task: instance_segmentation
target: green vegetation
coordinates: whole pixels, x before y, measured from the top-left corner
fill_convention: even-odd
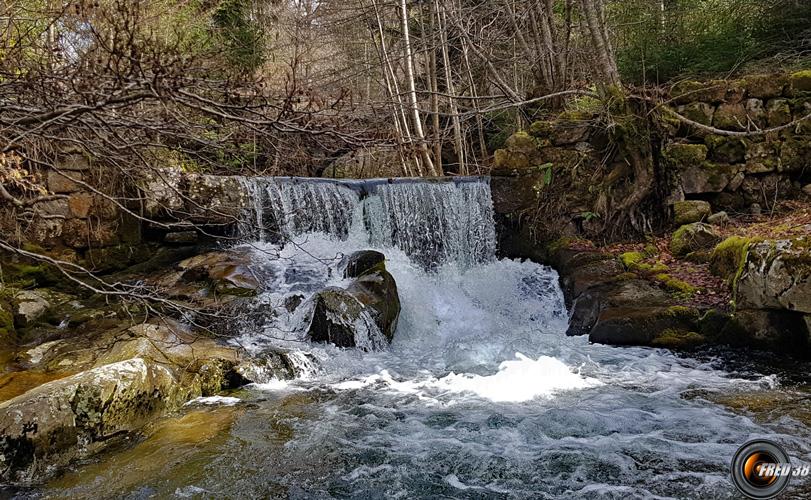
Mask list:
[[[727,72],[739,68],[742,62],[798,49],[796,41],[811,23],[811,10],[804,1],[782,0],[767,1],[747,0],[674,0],[655,2],[635,0],[609,3],[609,13],[619,27],[617,56],[619,68],[624,78],[637,82],[663,82],[680,76]]]

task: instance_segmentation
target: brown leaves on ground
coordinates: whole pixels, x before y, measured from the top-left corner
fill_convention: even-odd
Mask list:
[[[684,305],[705,308],[727,309],[731,306],[732,294],[731,287],[723,279],[711,274],[708,263],[694,262],[672,256],[669,247],[671,233],[651,238],[646,242],[612,244],[602,247],[602,250],[617,256],[627,252],[638,252],[646,254],[655,247],[656,253],[647,257],[643,262],[652,265],[659,263],[666,265],[669,269],[664,272],[671,277],[686,282],[697,289],[693,295],[676,294],[676,299]],[[722,237],[727,238],[733,235],[767,239],[788,239],[811,234],[811,203],[798,201],[788,201],[780,203],[773,212],[760,215],[734,215],[726,226],[717,228]],[[592,242],[579,241],[572,246],[582,250],[597,248]],[[650,273],[648,277],[656,283],[654,273]]]

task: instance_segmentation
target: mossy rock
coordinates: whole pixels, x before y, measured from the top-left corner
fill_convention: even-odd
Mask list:
[[[714,115],[713,122],[714,127],[724,130],[731,130],[740,131],[745,130],[748,124],[748,114],[745,106],[739,102],[732,104],[723,104],[718,107]]]
[[[702,144],[690,144],[674,143],[667,146],[663,152],[664,157],[670,165],[678,168],[683,167],[687,167],[700,164],[707,159],[708,149],[706,145]]]
[[[361,250],[344,257],[339,267],[344,268],[344,278],[356,278],[361,276],[379,271],[385,271],[385,255],[381,252],[370,250]]]
[[[674,214],[674,223],[679,226],[695,222],[699,222],[710,216],[712,211],[709,203],[702,200],[686,200],[675,202],[673,206]]]
[[[534,121],[530,126],[529,133],[533,136],[537,138],[543,138],[548,137],[551,133],[553,129],[554,124],[550,121]]]
[[[99,273],[104,273],[124,270],[136,263],[144,262],[150,259],[154,253],[155,249],[154,245],[142,244],[136,245],[124,244],[114,246],[89,249],[85,254],[85,260],[89,269]]]
[[[674,278],[669,275],[664,273],[659,273],[654,278],[659,281],[670,291],[683,296],[688,297],[694,295],[698,289],[687,282]]]
[[[507,149],[513,152],[521,152],[527,154],[533,153],[538,148],[534,138],[524,131],[519,131],[509,137],[506,142]]]
[[[694,308],[679,306],[671,307],[625,307],[607,308],[600,313],[596,323],[589,334],[590,342],[614,345],[629,345],[652,346],[656,338],[669,331],[680,332],[694,332],[698,329],[699,312]]]
[[[770,127],[775,127],[785,125],[792,121],[792,114],[790,106],[787,100],[783,99],[772,99],[766,104],[767,122]]]
[[[789,83],[789,79],[787,75],[783,74],[765,74],[763,75],[754,75],[746,77],[740,84],[746,89],[748,97],[763,99],[767,99],[781,96]]]
[[[641,262],[645,258],[643,254],[639,252],[626,252],[620,255],[620,259],[623,264],[626,268],[630,269]]]
[[[728,137],[710,134],[705,137],[705,142],[710,148],[709,158],[714,162],[727,163],[740,163],[744,161],[746,157],[746,153],[747,141],[740,138]]]
[[[15,330],[13,308],[9,299],[2,295],[2,289],[0,289],[0,348],[11,346],[15,344],[17,340],[17,335]]]
[[[717,245],[712,251],[710,259],[710,269],[713,274],[726,280],[729,284],[733,283],[735,277],[740,271],[745,261],[747,252],[751,239],[746,237],[736,236],[731,236]]]
[[[698,165],[681,169],[680,174],[682,188],[685,194],[719,193],[725,190],[740,172],[740,166],[723,164],[706,161]]]
[[[678,107],[679,114],[691,120],[708,126],[712,124],[715,108],[709,104],[701,102],[697,102]]]
[[[721,238],[713,226],[699,222],[682,226],[671,236],[670,249],[674,256],[684,256],[693,251],[710,248],[719,243]]]
[[[811,69],[807,69],[809,70],[804,70],[793,73],[790,77],[791,88],[796,91],[805,92],[811,92]]]

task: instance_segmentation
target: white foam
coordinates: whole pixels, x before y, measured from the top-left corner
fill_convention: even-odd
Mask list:
[[[196,405],[215,406],[233,406],[242,402],[241,398],[221,396],[209,396],[207,397],[198,397],[186,403],[186,406]]]

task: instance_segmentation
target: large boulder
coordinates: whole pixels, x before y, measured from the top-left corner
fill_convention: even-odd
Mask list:
[[[400,311],[400,304],[396,283],[393,277],[385,268],[385,256],[381,253],[373,251],[359,251],[348,256],[343,260],[344,278],[355,278],[346,289],[335,287],[331,287],[318,292],[312,297],[313,312],[307,335],[312,341],[331,343],[339,347],[359,347],[363,349],[372,350],[381,348],[386,341],[391,342],[395,333]]]
[[[589,340],[596,343],[616,345],[637,345],[667,347],[688,347],[706,342],[705,338],[697,332],[699,315],[695,309],[673,306],[675,307],[635,307],[606,309],[600,314],[595,325],[589,335]]]
[[[811,313],[811,237],[806,236],[792,240],[777,240],[759,242],[749,245],[746,261],[737,282],[736,301],[740,308],[761,309],[782,309],[807,313]]]
[[[314,304],[312,317],[308,330],[308,337],[312,342],[331,343],[338,347],[359,347],[366,350],[375,350],[382,347],[382,333],[362,303],[352,294],[343,288],[331,287],[317,292],[312,299]]]
[[[206,302],[217,296],[227,296],[246,297],[255,296],[263,286],[265,270],[253,262],[251,252],[245,249],[234,249],[230,250],[206,253],[186,259],[177,264],[174,269],[158,278],[156,282],[163,292],[173,297],[191,298]]]

